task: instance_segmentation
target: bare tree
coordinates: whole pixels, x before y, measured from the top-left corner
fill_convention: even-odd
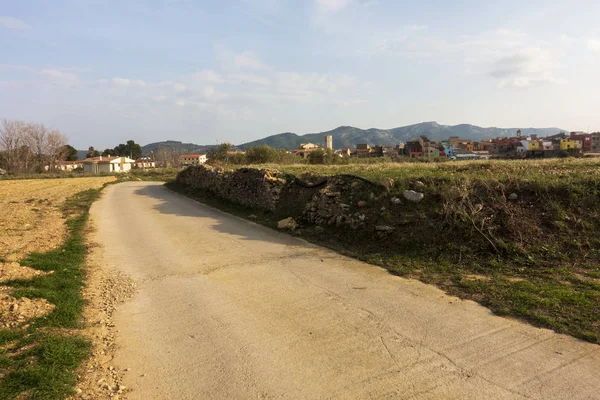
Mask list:
[[[43,171],[47,165],[49,170],[55,168],[58,162],[64,159],[66,155],[66,150],[67,138],[57,130],[50,130],[43,125],[39,124],[31,124],[20,121],[2,120],[0,127],[0,165],[10,173],[25,172],[29,172],[33,170]]]
[[[59,161],[63,161],[65,159],[67,151],[66,147],[67,143],[67,138],[63,135],[57,130],[51,130],[47,135],[46,152],[49,163],[49,169],[55,168]]]
[[[33,154],[34,164],[34,168],[39,171],[43,170],[46,163],[46,156],[48,136],[48,130],[44,125],[38,124],[28,124],[26,131],[26,142]]]
[[[21,149],[25,144],[25,133],[27,126],[23,121],[11,121],[4,119],[0,127],[0,157],[2,164],[9,173],[19,172],[20,156]]]
[[[157,161],[157,166],[164,167],[178,167],[181,165],[180,158],[181,152],[180,150],[176,150],[170,147],[166,146],[160,146],[156,153],[154,155],[156,163]]]

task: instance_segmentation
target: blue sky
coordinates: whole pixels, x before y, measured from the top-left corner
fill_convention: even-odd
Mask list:
[[[600,130],[600,26],[597,22],[600,6],[597,0],[446,1],[360,0],[233,0],[229,1],[157,0],[0,0],[0,118],[19,119],[42,123],[61,130],[76,148],[106,148],[131,139],[143,144],[168,139],[207,144],[228,141],[238,144],[280,132],[310,133],[328,130],[341,125],[386,128],[433,120],[443,124],[470,123],[483,126],[516,127],[559,127],[571,130]]]

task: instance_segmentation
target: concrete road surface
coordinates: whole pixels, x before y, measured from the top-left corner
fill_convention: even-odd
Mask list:
[[[133,182],[112,186],[92,208],[97,240],[104,246],[103,265],[108,269],[118,268],[138,281],[139,294],[119,308],[114,321],[118,330],[116,366],[131,369],[123,383],[132,389],[131,399],[572,399],[600,399],[600,347],[495,315],[475,303],[448,296],[433,286],[389,275],[386,271],[208,207],[174,193],[157,183]]]

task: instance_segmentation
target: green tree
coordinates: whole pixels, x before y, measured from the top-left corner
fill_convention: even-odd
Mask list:
[[[91,158],[100,156],[100,152],[96,150],[95,150],[93,146],[90,146],[88,150],[88,152],[86,156],[87,158]]]
[[[77,155],[78,151],[73,147],[67,144],[64,147],[63,153],[66,161],[75,161],[79,160]]]
[[[232,144],[227,142],[222,144],[221,144],[210,149],[207,154],[207,158],[209,163],[214,163],[225,162],[229,159],[229,154],[230,150],[231,152]]]
[[[308,157],[309,164],[324,164],[325,160],[326,152],[322,149],[318,148],[309,152],[307,159]]]
[[[124,157],[129,157],[133,159],[137,159],[141,157],[142,153],[141,145],[134,143],[136,142],[132,140],[128,140],[125,144],[120,144],[113,149],[114,155]]]
[[[267,145],[261,145],[259,146],[254,146],[247,149],[246,155],[246,159],[247,163],[251,164],[255,164],[274,163],[278,161],[278,152],[274,149]]]
[[[117,155],[113,149],[105,149],[102,153],[101,155],[106,157],[115,156]]]

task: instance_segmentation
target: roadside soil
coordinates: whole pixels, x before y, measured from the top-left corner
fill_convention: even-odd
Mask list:
[[[103,250],[100,245],[88,239],[87,243],[89,250],[87,261],[87,284],[82,293],[87,304],[83,314],[86,326],[82,333],[93,344],[92,355],[80,368],[78,372],[79,381],[76,387],[76,395],[70,399],[108,399],[112,400],[126,399],[127,388],[123,383],[123,377],[129,368],[117,367],[112,361],[116,354],[115,339],[119,332],[115,327],[113,316],[117,305],[122,303],[135,294],[136,284],[130,277],[118,270],[105,268],[101,263],[100,255]],[[89,221],[86,236],[90,237],[90,232],[94,230],[93,225]]]

